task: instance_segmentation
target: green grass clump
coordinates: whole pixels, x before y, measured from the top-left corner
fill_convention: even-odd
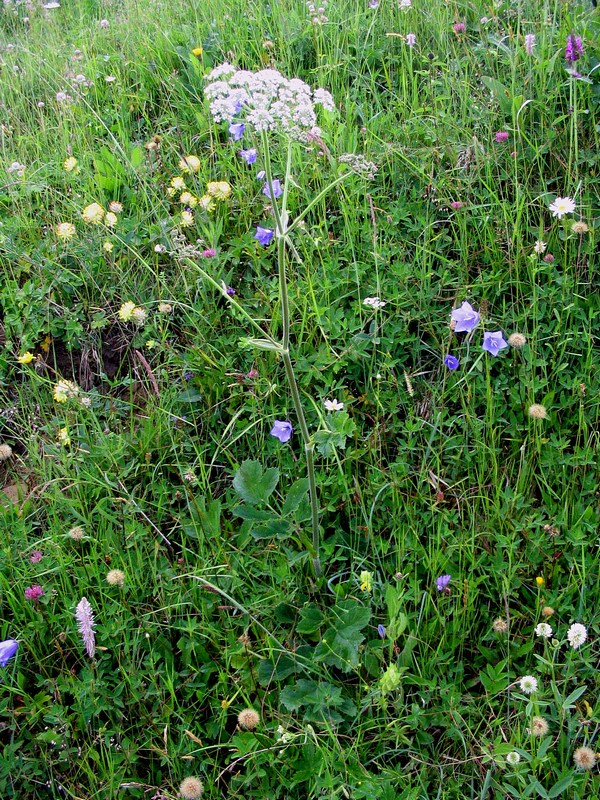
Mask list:
[[[427,800],[594,797],[598,743],[598,456],[600,412],[598,273],[599,22],[593,5],[579,2],[362,3],[232,2],[196,4],[151,2],[27,4],[12,0],[0,9],[0,55],[3,80],[0,142],[0,627],[0,793],[2,797],[137,798],[327,798]],[[272,69],[331,91],[338,111],[319,113],[320,135],[291,143],[277,130],[262,138],[249,124],[238,142],[212,116],[203,90],[210,70],[227,61],[244,70]],[[316,458],[320,546],[315,548],[305,455],[282,347],[252,347],[251,338],[279,343],[289,312],[290,360]],[[276,209],[263,192],[266,157],[285,189],[291,234],[261,246],[255,228],[276,229]],[[456,331],[450,315],[467,301],[480,317],[473,331]],[[501,334],[507,345],[495,356],[482,349],[484,332]],[[270,434],[277,419],[294,427],[287,444]],[[84,597],[94,618],[75,614]],[[581,58],[564,59],[570,40]],[[238,154],[254,147],[254,164]]]

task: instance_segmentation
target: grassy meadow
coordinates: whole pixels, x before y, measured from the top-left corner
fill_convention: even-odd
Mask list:
[[[313,800],[506,800],[513,798],[588,800],[600,796],[599,600],[600,288],[599,258],[600,16],[588,0],[334,0],[324,1],[184,0],[4,0],[0,13],[0,792],[1,798]]]

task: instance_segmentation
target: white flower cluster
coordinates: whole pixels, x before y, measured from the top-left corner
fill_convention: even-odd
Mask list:
[[[319,88],[313,90],[301,79],[287,79],[276,70],[267,69],[254,72],[237,69],[226,62],[212,70],[206,78],[209,82],[204,91],[210,103],[210,110],[216,122],[232,122],[234,118],[241,119],[259,131],[279,129],[296,139],[306,141],[309,135],[320,135],[320,130],[316,125],[316,115],[315,106],[320,105],[329,112],[335,110],[333,99],[329,91]]]

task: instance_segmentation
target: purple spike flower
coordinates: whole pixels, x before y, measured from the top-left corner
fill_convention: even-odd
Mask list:
[[[480,320],[480,314],[474,310],[472,306],[466,301],[462,303],[461,308],[455,309],[451,312],[451,320],[455,323],[454,330],[456,333],[463,332],[470,332],[476,327]]]
[[[583,54],[582,38],[571,33],[567,38],[565,50],[565,58],[568,62],[573,63],[580,59]]]
[[[292,424],[286,421],[275,420],[273,427],[269,433],[276,438],[282,443],[287,443],[291,438],[293,431]]]
[[[242,137],[244,133],[245,129],[245,124],[241,123],[230,123],[228,130],[234,141],[239,141]]]
[[[272,230],[257,226],[256,231],[255,238],[261,245],[265,246],[269,245],[273,238],[274,234]]]
[[[281,187],[281,183],[279,179],[273,179],[271,182],[272,194],[269,187],[268,181],[265,181],[262,192],[265,196],[269,197],[271,200],[276,199],[282,196],[283,192]]]
[[[437,590],[441,592],[446,590],[451,581],[451,576],[447,574],[441,576],[436,579],[436,586]]]
[[[95,623],[92,608],[88,600],[84,596],[77,605],[75,615],[78,622],[78,627],[89,658],[93,658],[95,651],[95,634],[94,629]]]
[[[5,667],[10,659],[16,654],[18,647],[18,642],[13,639],[9,639],[4,641],[0,642],[0,667]]]
[[[239,151],[239,156],[249,165],[255,163],[257,158],[257,152],[255,148],[248,149]]]
[[[501,331],[497,331],[495,332],[484,332],[484,337],[482,347],[482,349],[490,353],[494,356],[498,355],[499,351],[508,347],[508,343],[504,340]]]

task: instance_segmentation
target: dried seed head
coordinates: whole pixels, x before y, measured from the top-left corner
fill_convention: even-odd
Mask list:
[[[238,716],[238,723],[240,727],[246,730],[254,730],[258,726],[260,719],[259,714],[254,709],[248,708],[243,710],[242,710]]]

